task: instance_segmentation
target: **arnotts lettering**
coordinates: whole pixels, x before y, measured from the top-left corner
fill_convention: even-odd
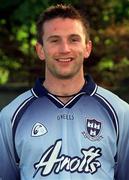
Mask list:
[[[101,152],[101,148],[91,147],[87,149],[81,149],[82,156],[81,158],[76,156],[77,157],[72,157],[62,154],[61,156],[62,140],[57,140],[54,145],[47,149],[38,162],[34,164],[35,172],[33,176],[34,178],[36,175],[40,170],[41,176],[48,176],[52,171],[57,174],[61,171],[69,171],[72,173],[76,172],[81,173],[87,173],[94,174],[101,166],[101,164],[99,160],[96,159],[102,155]]]

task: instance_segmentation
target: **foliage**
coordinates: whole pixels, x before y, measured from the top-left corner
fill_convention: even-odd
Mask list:
[[[36,41],[36,30],[35,23],[39,15],[44,9],[50,5],[59,3],[63,3],[72,4],[79,9],[81,9],[89,20],[91,25],[91,38],[93,42],[93,46],[94,48],[92,53],[87,64],[89,71],[93,73],[96,78],[100,83],[104,83],[109,86],[117,86],[125,79],[129,79],[129,74],[128,70],[129,66],[129,53],[128,49],[129,45],[129,21],[128,23],[129,15],[129,0],[97,0],[99,1],[91,0],[57,0],[53,1],[49,0],[12,0],[14,1],[6,0],[1,0],[0,11],[0,54],[0,84],[3,83],[15,81],[19,82],[26,81],[32,81],[37,76],[42,74],[44,69],[44,65],[40,62],[36,61],[37,57],[34,48]],[[16,79],[16,74],[18,75]]]
[[[8,70],[3,68],[4,67],[0,67],[0,84],[4,84],[7,80],[9,75],[9,71]]]

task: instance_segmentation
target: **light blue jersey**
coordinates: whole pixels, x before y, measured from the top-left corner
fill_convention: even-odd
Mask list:
[[[34,88],[22,94],[1,111],[0,118],[0,178],[3,180],[54,180],[121,180],[129,180],[129,172],[128,168],[129,160],[129,105],[112,93],[96,85],[90,77],[86,76],[86,83],[80,92],[73,97],[65,104],[60,101],[57,97],[50,93],[42,86],[43,80],[39,79],[36,83]]]

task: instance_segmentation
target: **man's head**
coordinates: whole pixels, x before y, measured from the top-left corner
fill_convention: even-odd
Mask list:
[[[55,5],[57,6],[52,6],[50,7],[40,15],[40,16],[37,23],[37,29],[38,41],[41,45],[43,42],[44,27],[44,23],[53,19],[58,18],[62,18],[64,19],[69,18],[75,20],[77,20],[81,22],[84,29],[84,32],[86,36],[86,41],[90,40],[89,39],[89,24],[85,17],[77,10],[72,6],[70,5]]]
[[[83,78],[83,63],[85,58],[86,60],[89,56],[92,48],[92,44],[90,40],[89,39],[88,28],[88,24],[84,22],[83,16],[81,16],[79,12],[72,7],[71,6],[57,5],[58,6],[51,7],[46,10],[40,17],[37,25],[38,29],[38,41],[36,45],[36,49],[38,56],[41,60],[45,60],[45,70],[46,74],[45,76],[50,79],[56,78],[59,79],[67,79],[75,77]]]

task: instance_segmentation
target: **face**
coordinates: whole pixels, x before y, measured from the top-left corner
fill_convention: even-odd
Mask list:
[[[41,44],[37,44],[37,52],[41,60],[45,60],[46,66],[46,76],[52,77],[51,76],[61,79],[66,79],[71,78],[78,75],[78,76],[83,74],[83,64],[84,58],[88,57],[91,51],[91,43],[90,41],[86,43],[86,39],[83,27],[81,22],[80,21],[67,18],[65,19],[59,18],[55,18],[44,23],[43,30],[44,31],[43,36],[43,47]]]

